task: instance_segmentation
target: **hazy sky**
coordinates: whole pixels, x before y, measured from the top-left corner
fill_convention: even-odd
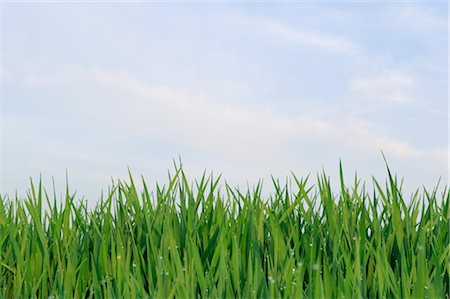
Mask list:
[[[272,174],[284,178],[292,171],[300,177],[324,169],[335,179],[340,157],[349,176],[357,171],[364,179],[374,175],[382,180],[386,175],[381,150],[385,153],[393,170],[405,178],[406,187],[433,186],[441,176],[446,183],[448,168],[448,46],[447,5],[446,1],[429,3],[396,2],[370,3],[100,3],[3,3],[3,155],[2,192],[23,194],[28,184],[29,177],[38,178],[41,173],[48,188],[53,176],[60,191],[64,188],[66,168],[72,187],[92,200],[116,178],[125,178],[128,166],[135,175],[144,175],[152,185],[155,180],[164,181],[174,159],[181,157],[191,178],[198,177],[203,170],[212,170],[234,184],[253,183]]]

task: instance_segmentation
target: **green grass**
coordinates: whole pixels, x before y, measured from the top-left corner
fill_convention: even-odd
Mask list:
[[[31,185],[27,198],[0,198],[0,297],[108,297],[192,298],[196,297],[245,298],[289,297],[294,298],[376,298],[449,298],[450,249],[449,240],[449,190],[418,191],[406,199],[400,190],[400,183],[388,172],[386,183],[373,182],[375,190],[369,194],[357,179],[350,186],[344,184],[341,168],[341,189],[332,193],[329,179],[324,175],[318,176],[315,184],[292,176],[290,184],[281,184],[274,178],[272,195],[263,198],[260,183],[251,190],[242,191],[222,183],[220,179],[205,176],[191,184],[180,168],[165,187],[157,186],[151,191],[145,183],[138,191],[130,175],[129,183],[120,182],[112,187],[93,209],[88,209],[86,202],[79,201],[68,189],[62,202],[48,195],[41,185]]]

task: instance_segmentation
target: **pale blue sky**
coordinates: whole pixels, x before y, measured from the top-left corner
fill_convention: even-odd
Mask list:
[[[447,182],[448,162],[448,89],[447,3],[372,3],[96,3],[3,3],[3,193],[24,192],[30,176],[37,178],[41,172],[48,187],[52,176],[62,189],[67,168],[72,186],[94,201],[97,194],[109,185],[111,177],[124,178],[128,167],[137,175],[143,174],[150,182],[165,180],[168,169],[172,169],[172,160],[181,156],[189,174],[195,178],[205,169],[220,173],[230,182],[244,185],[272,175],[284,177],[292,171],[300,176],[326,169],[332,178],[336,178],[340,157],[349,176],[356,170],[363,178],[386,177],[380,150],[384,151],[394,171],[405,178],[407,188],[435,185],[440,176]]]

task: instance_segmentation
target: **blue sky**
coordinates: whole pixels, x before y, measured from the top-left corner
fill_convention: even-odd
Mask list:
[[[371,175],[383,179],[386,173],[380,150],[384,151],[393,170],[405,178],[405,186],[411,190],[422,185],[433,186],[439,178],[448,179],[448,49],[447,2],[315,3],[10,3],[3,4],[3,193],[24,193],[30,176],[37,179],[41,173],[48,187],[53,176],[62,191],[67,168],[72,186],[91,200],[115,178],[125,178],[128,165],[134,174],[143,175],[151,182],[164,181],[174,159],[181,157],[190,176],[197,177],[205,170],[221,173],[228,182],[244,185],[272,175],[284,178],[292,171],[300,177],[324,169],[335,179],[340,157],[349,176],[356,171],[362,178],[370,179]]]

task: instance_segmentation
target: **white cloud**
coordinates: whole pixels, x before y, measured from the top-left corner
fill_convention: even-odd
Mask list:
[[[229,159],[260,161],[269,157],[277,157],[285,151],[288,144],[297,144],[318,142],[327,144],[331,147],[361,150],[374,154],[379,154],[381,150],[394,157],[403,158],[420,158],[429,157],[437,161],[444,161],[443,155],[440,151],[419,150],[402,141],[377,135],[367,123],[354,119],[333,123],[320,118],[301,115],[294,117],[277,116],[268,111],[264,112],[257,110],[244,110],[222,103],[216,103],[207,98],[188,94],[180,90],[169,87],[156,87],[147,85],[126,76],[118,76],[111,74],[97,72],[93,75],[84,78],[94,78],[106,88],[112,90],[116,89],[126,91],[130,96],[127,103],[130,119],[122,118],[123,124],[136,132],[146,133],[149,127],[158,125],[180,138],[188,145],[209,154],[217,154]],[[410,78],[394,76],[389,79],[378,78],[366,81],[357,81],[356,87],[366,91],[381,88],[389,90],[411,84]],[[148,118],[149,111],[156,111],[162,116],[152,120]]]
[[[414,5],[410,5],[408,6],[403,6],[400,10],[396,12],[396,19],[404,24],[408,24],[413,27],[417,30],[423,31],[438,30],[444,30],[448,28],[448,22],[444,14],[438,15],[435,10],[439,10],[439,5],[430,7]],[[446,9],[446,7],[442,5],[442,8]]]
[[[410,97],[411,91],[414,86],[414,80],[412,76],[399,73],[400,72],[385,72],[383,73],[372,77],[364,78],[355,78],[350,80],[349,85],[349,90],[358,100],[369,101],[374,101],[378,103],[388,103],[403,104],[411,101]]]
[[[356,43],[348,39],[339,36],[312,31],[308,31],[297,28],[294,28],[280,22],[273,21],[266,24],[266,30],[280,40],[287,43],[319,49],[325,51],[333,52],[341,54],[354,55],[361,51],[361,47]]]
[[[276,115],[266,108],[253,110],[240,108],[227,103],[215,102],[213,94],[203,95],[190,94],[180,89],[169,86],[154,86],[135,79],[124,73],[109,73],[98,69],[94,70],[73,67],[70,72],[66,69],[49,75],[50,80],[43,76],[28,75],[34,84],[51,82],[57,86],[64,86],[69,90],[77,90],[81,85],[86,88],[86,94],[93,85],[100,96],[95,97],[83,96],[71,105],[71,112],[100,123],[108,122],[113,127],[118,127],[128,130],[132,134],[159,136],[169,135],[182,140],[186,145],[209,154],[218,154],[229,159],[248,160],[257,160],[278,155],[284,151],[287,144],[297,143],[318,142],[326,143],[333,147],[348,147],[378,154],[382,150],[396,157],[410,158],[430,155],[441,160],[443,154],[432,151],[415,149],[405,142],[379,135],[370,122],[365,122],[357,118],[348,118],[338,121],[325,120],[318,115],[314,116],[303,114],[296,116]],[[394,101],[405,101],[394,96],[403,97],[407,88],[413,85],[413,78],[392,72],[385,77],[379,76],[368,79],[355,79],[350,84],[350,90],[373,97],[377,96]],[[91,107],[96,106],[103,108],[102,113]],[[235,147],[230,144],[240,145]]]
[[[97,69],[87,69],[79,67],[51,72],[46,76],[29,73],[27,78],[34,77],[28,84],[33,88],[43,87],[38,82],[44,83],[43,89],[62,88],[68,96],[63,102],[59,96],[51,96],[39,103],[48,110],[52,109],[70,119],[81,119],[80,124],[87,123],[92,128],[88,131],[102,140],[115,139],[126,138],[126,143],[118,147],[98,144],[93,148],[90,143],[96,138],[81,138],[81,144],[58,146],[61,142],[44,141],[46,145],[53,144],[57,151],[51,152],[42,147],[35,147],[34,157],[39,157],[39,164],[35,168],[44,173],[56,165],[71,165],[71,173],[79,174],[90,171],[104,178],[106,185],[111,178],[105,174],[111,169],[111,173],[120,173],[120,168],[129,165],[140,173],[159,162],[159,169],[164,169],[161,159],[169,162],[179,154],[184,158],[187,151],[201,157],[210,157],[207,164],[196,164],[192,166],[199,173],[199,168],[206,167],[227,174],[233,183],[241,183],[247,179],[254,179],[271,174],[286,175],[292,170],[302,175],[310,171],[316,172],[322,165],[337,163],[340,157],[346,156],[349,164],[354,166],[368,160],[382,165],[381,150],[390,158],[409,167],[420,160],[433,170],[431,174],[442,173],[448,161],[448,150],[436,148],[416,148],[403,141],[384,136],[369,123],[356,118],[329,119],[325,116],[302,114],[291,116],[276,114],[264,108],[245,109],[229,104],[214,101],[214,94],[196,95],[175,87],[152,85],[123,73],[113,73]],[[163,152],[155,158],[152,154],[135,156],[134,141],[146,140],[149,144],[143,151],[156,148],[156,152]],[[86,154],[76,155],[78,149]],[[371,173],[374,164],[369,164]],[[44,136],[52,136],[47,131]]]

